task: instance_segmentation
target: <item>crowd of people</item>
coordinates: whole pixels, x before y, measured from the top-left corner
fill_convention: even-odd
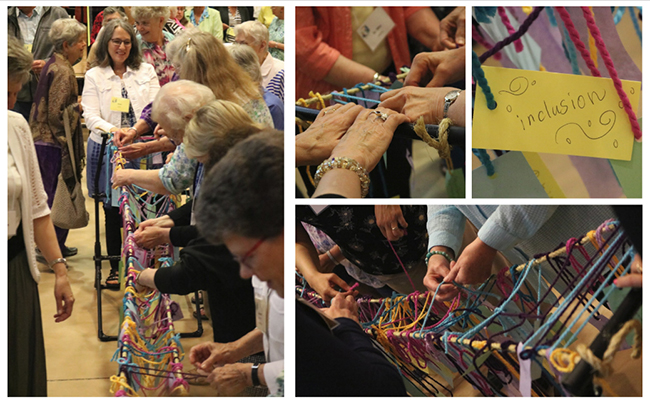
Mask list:
[[[284,100],[284,13],[282,7],[107,7],[96,15],[88,44],[88,28],[59,6],[9,7],[8,81],[9,85],[9,265],[10,271],[9,396],[47,396],[45,352],[37,285],[40,274],[38,260],[55,273],[56,322],[65,321],[72,313],[74,298],[67,277],[67,258],[79,252],[66,244],[68,231],[79,226],[54,219],[64,207],[60,197],[74,202],[83,176],[87,179],[88,197],[100,197],[103,204],[107,254],[120,256],[123,242],[121,231],[122,220],[114,190],[134,183],[158,195],[189,193],[191,200],[167,215],[142,222],[134,235],[138,247],[149,250],[166,243],[183,248],[174,266],[164,270],[143,269],[135,285],[180,295],[204,289],[214,323],[214,342],[200,344],[189,351],[190,360],[220,395],[238,395],[247,387],[266,385],[271,395],[283,395],[283,154]],[[247,211],[214,206],[228,193],[238,206],[267,198],[263,220],[251,216]],[[110,289],[120,289],[119,262],[111,259],[111,269],[104,286]],[[112,152],[118,152],[128,161],[125,168],[113,173]],[[262,183],[244,184],[251,171],[257,180],[264,174],[271,175]],[[234,188],[227,176],[245,174]],[[262,172],[245,170],[258,169],[260,162],[268,162]],[[88,131],[87,144],[84,148],[84,124]],[[77,82],[83,76],[83,91]]]
[[[388,197],[410,197],[409,179],[412,167],[406,155],[411,153],[411,140],[392,136],[401,123],[414,123],[422,117],[425,124],[438,124],[444,119],[449,118],[450,125],[465,126],[465,34],[465,7],[446,8],[440,13],[446,15],[441,21],[430,7],[296,7],[296,60],[296,98],[308,98],[310,93],[326,94],[366,83],[374,83],[392,89],[380,95],[377,108],[345,107],[332,101],[332,106],[323,109],[310,127],[304,132],[296,136],[296,166],[320,165],[315,178],[316,189],[312,197],[366,197],[371,179],[377,187],[384,180]],[[364,27],[381,32],[376,43],[370,43],[358,31]],[[408,76],[396,86],[388,76],[396,77],[402,67],[411,67]],[[385,153],[386,157],[385,179],[379,177],[380,173],[372,171]],[[457,166],[464,166],[464,153],[460,148],[452,155]],[[380,28],[387,17],[395,26],[389,30]]]

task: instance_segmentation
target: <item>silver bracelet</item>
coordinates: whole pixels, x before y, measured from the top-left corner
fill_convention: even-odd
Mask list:
[[[59,263],[63,263],[66,267],[67,270],[69,268],[67,262],[67,261],[65,258],[61,257],[62,258],[58,258],[48,263],[48,266],[51,271],[53,267],[53,266]]]
[[[330,259],[335,265],[339,265],[340,264],[331,253],[330,250],[327,250],[326,253],[327,255]]]
[[[361,188],[361,198],[364,198],[368,194],[370,181],[366,169],[359,164],[356,160],[346,157],[335,157],[325,161],[318,166],[314,179],[317,188],[323,176],[328,172],[334,169],[346,169],[355,172],[359,177]]]

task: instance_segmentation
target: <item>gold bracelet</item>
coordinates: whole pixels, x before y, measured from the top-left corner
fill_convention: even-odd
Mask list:
[[[361,198],[364,198],[368,194],[370,181],[366,169],[359,164],[356,160],[346,157],[335,157],[325,161],[318,166],[316,173],[314,177],[316,187],[318,187],[319,182],[326,173],[334,169],[345,169],[353,171],[358,175],[361,187]]]

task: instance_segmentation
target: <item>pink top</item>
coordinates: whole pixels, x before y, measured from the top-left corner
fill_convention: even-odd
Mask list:
[[[296,7],[296,98],[307,98],[310,90],[324,94],[339,89],[323,80],[341,54],[352,60],[352,23],[350,7]],[[406,20],[415,13],[426,7],[383,7],[396,25],[387,36],[387,40],[393,59],[396,69],[411,65],[407,35]]]

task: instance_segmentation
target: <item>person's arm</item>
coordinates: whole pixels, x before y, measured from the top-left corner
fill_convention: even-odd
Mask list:
[[[349,291],[349,285],[335,274],[324,274],[319,272],[318,268],[320,264],[318,254],[315,248],[303,226],[298,222],[296,225],[296,267],[307,281],[312,288],[322,296],[325,301],[328,301],[339,293],[333,286],[337,286],[345,291]]]
[[[63,262],[52,265],[51,269],[55,272],[55,283],[54,292],[57,309],[57,313],[54,316],[56,322],[61,322],[67,319],[71,316],[75,300],[68,279],[66,266]],[[34,239],[37,246],[47,261],[50,262],[62,257],[54,228],[49,214],[33,220],[34,232]]]
[[[428,7],[419,10],[407,17],[406,24],[408,34],[413,37],[426,47],[432,50],[441,50],[442,48],[439,41],[440,27],[440,23],[438,19],[431,9]]]
[[[457,89],[452,87],[426,88],[420,88],[409,86],[383,93],[380,97],[381,102],[379,106],[394,110],[405,115],[413,122],[422,116],[426,124],[437,124],[444,118],[444,112],[445,96],[451,91]],[[447,115],[453,122],[454,125],[464,127],[465,125],[465,103],[466,91],[461,91],[455,102],[449,107]]]
[[[259,329],[255,328],[247,334],[235,341],[227,343],[208,342],[192,347],[189,354],[189,362],[201,370],[207,372],[212,371],[214,366],[233,363],[246,357],[263,351],[263,334]]]
[[[194,225],[186,225],[182,226],[175,226],[169,229],[168,236],[169,241],[173,245],[177,247],[183,247],[187,246],[189,242],[195,239],[199,236],[198,228]]]
[[[179,207],[169,212],[167,215],[173,222],[174,226],[185,226],[191,224],[191,215],[193,204],[193,198],[187,202]]]
[[[99,96],[98,86],[92,70],[85,77],[82,99],[83,113],[87,128],[92,131],[100,131],[107,132],[116,131],[117,127],[105,120],[101,115],[101,100]]]
[[[272,48],[278,49],[284,51],[284,43],[282,43],[274,41],[269,41],[269,47]]]
[[[119,148],[119,150],[126,159],[131,160],[139,158],[154,153],[168,151],[172,151],[176,148],[167,137],[165,137],[158,140],[154,140],[143,142],[133,143],[129,145],[120,146],[114,141]],[[126,141],[131,142],[129,134],[126,135],[128,136],[122,137],[122,141]],[[121,133],[123,133],[125,129],[121,129],[115,133],[114,139]],[[126,129],[128,133],[133,133],[134,133],[134,129]]]
[[[134,184],[154,193],[164,195],[170,194],[163,184],[159,177],[159,170],[122,169],[119,169],[113,174],[112,183],[113,188]]]
[[[447,205],[428,205],[428,214],[427,227],[429,238],[428,253],[431,253],[427,266],[427,273],[424,278],[423,283],[431,292],[438,292],[436,296],[436,300],[448,300],[454,297],[458,293],[458,289],[448,281],[444,280],[450,272],[451,264],[444,255],[433,253],[433,251],[446,253],[448,257],[454,261],[459,252],[462,242],[465,224],[465,217],[455,206]]]
[[[159,80],[155,70],[154,66],[145,63],[146,67],[145,66],[148,80],[148,98],[147,105],[152,104],[154,100],[160,89]]]
[[[490,216],[482,227],[478,230],[478,238],[491,247],[497,250],[506,250],[514,246],[522,241],[533,237],[542,226],[547,222],[559,207],[556,205],[530,205],[526,206],[514,205],[503,205],[498,207],[494,213]]]
[[[193,182],[198,162],[196,160],[188,158],[184,151],[185,145],[181,143],[176,149],[172,155],[171,161],[163,166],[160,170],[158,175],[163,185],[168,192],[172,194],[179,194],[183,191],[191,186]]]

